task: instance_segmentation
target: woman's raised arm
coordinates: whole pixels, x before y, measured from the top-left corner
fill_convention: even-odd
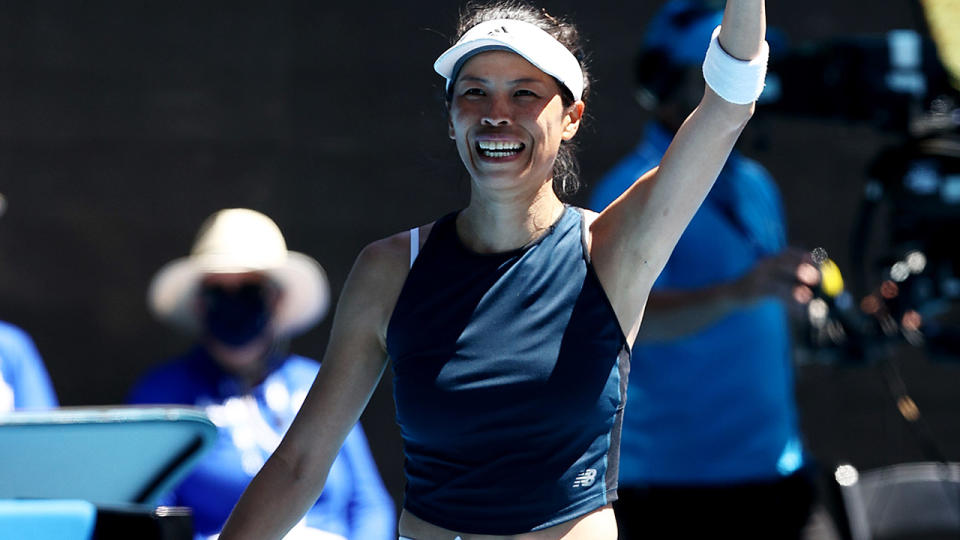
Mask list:
[[[729,84],[749,87],[751,82],[736,79],[738,71],[750,72],[746,61],[765,62],[765,32],[765,8],[763,0],[727,0],[719,37],[720,53],[725,56],[726,64],[720,63],[721,80],[715,80],[716,90],[707,85],[701,102],[681,126],[658,167],[645,174],[596,218],[590,228],[590,249],[593,263],[631,344],[636,333],[650,289],[666,262],[683,231],[707,195],[746,123],[753,114],[753,98],[744,104],[734,103],[717,95],[743,94],[741,87],[730,91]]]
[[[385,337],[386,324],[407,272],[408,252],[402,234],[370,245],[359,256],[347,280],[336,311],[328,347],[318,374],[296,418],[279,446],[250,484],[233,510],[220,536],[221,540],[282,538],[312,506],[321,492],[330,468],[345,438],[359,419],[386,366]]]

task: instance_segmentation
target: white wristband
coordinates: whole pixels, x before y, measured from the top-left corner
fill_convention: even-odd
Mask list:
[[[703,74],[706,82],[714,92],[726,101],[737,104],[749,104],[755,102],[759,97],[763,90],[769,55],[769,45],[764,41],[758,55],[750,61],[740,60],[728,54],[719,44],[718,37],[721,28],[719,25],[714,31],[706,55],[703,66]]]

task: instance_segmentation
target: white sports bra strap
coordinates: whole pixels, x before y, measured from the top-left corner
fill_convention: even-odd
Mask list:
[[[587,239],[588,239],[589,229],[594,220],[596,219],[597,215],[586,211],[582,209],[578,209],[581,215],[581,243],[585,260],[588,264],[592,264],[590,252]]]
[[[418,255],[420,246],[419,231],[419,227],[415,227],[410,230],[410,267],[412,267]]]

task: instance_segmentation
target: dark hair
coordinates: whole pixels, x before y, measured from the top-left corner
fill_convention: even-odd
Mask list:
[[[489,20],[506,19],[518,20],[533,24],[545,31],[570,50],[579,63],[583,74],[584,84],[581,101],[586,101],[590,91],[590,80],[585,53],[579,32],[573,24],[564,19],[553,16],[544,9],[536,7],[522,0],[497,0],[493,1],[469,1],[461,11],[453,43],[458,40],[469,30],[478,24]],[[575,194],[580,187],[579,176],[579,165],[574,154],[575,148],[573,141],[562,141],[553,168],[553,187],[556,194],[562,198]],[[574,103],[573,95],[565,85],[557,81],[564,107],[568,107]],[[452,96],[447,92],[444,97],[449,106]]]

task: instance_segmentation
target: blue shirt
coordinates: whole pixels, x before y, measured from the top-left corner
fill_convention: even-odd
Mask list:
[[[0,321],[0,413],[18,409],[44,409],[58,407],[58,401],[49,377],[42,360],[31,338],[21,329],[11,324]]]
[[[773,297],[732,313],[700,331],[672,341],[635,343],[621,440],[621,485],[639,486],[648,485],[719,484],[772,479],[793,473],[804,463],[794,400],[790,333],[784,305]],[[680,239],[654,289],[696,289],[734,280],[747,273],[760,258],[781,251],[786,244],[783,211],[775,184],[761,165],[733,152],[716,183]],[[661,126],[651,123],[638,147],[604,177],[593,192],[590,206],[601,211],[640,176],[658,164],[672,137]]]
[[[275,360],[273,368],[263,382],[249,390],[244,391],[238,381],[224,372],[202,347],[195,347],[186,354],[153,370],[137,384],[130,398],[131,403],[173,403],[194,405],[204,408],[219,430],[220,435],[212,450],[205,454],[187,477],[173,492],[165,503],[192,507],[197,535],[211,535],[219,531],[245,488],[275,448],[292,421],[317,373],[318,365],[315,361],[293,354]],[[320,497],[306,514],[306,526],[336,534],[351,540],[395,540],[395,507],[383,484],[361,428],[358,423],[349,434],[333,464]]]
[[[405,508],[417,517],[446,528],[470,533],[510,535],[550,527],[602,507],[616,498],[618,437],[630,355],[615,315],[582,248],[581,211],[568,207],[561,218],[535,244],[507,253],[476,254],[460,243],[453,214],[437,220],[406,280],[387,329],[387,349],[392,360],[397,416],[404,442],[407,482]]]

